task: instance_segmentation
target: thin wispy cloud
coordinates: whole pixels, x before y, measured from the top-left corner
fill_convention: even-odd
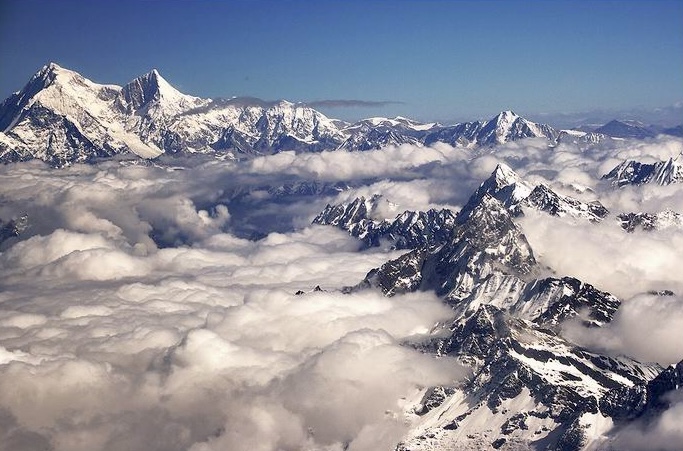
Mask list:
[[[302,102],[305,105],[314,108],[378,108],[395,105],[405,105],[405,102],[393,100],[376,101],[368,100],[338,99],[327,99],[325,100],[321,100]]]

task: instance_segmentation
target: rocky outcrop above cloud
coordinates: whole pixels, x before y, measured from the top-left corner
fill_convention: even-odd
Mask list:
[[[372,212],[379,202],[387,202],[380,196],[375,196],[370,199],[363,197],[357,198],[348,204],[334,205],[328,204],[324,210],[312,220],[314,224],[331,225],[346,230],[353,236],[363,241],[366,246],[378,246],[383,242],[389,243],[394,249],[413,249],[419,247],[437,245],[448,239],[453,233],[455,226],[455,214],[449,209],[418,211],[406,211],[398,215],[392,220],[387,219],[381,220],[372,219]]]
[[[671,210],[665,210],[665,211],[653,214],[649,213],[623,213],[617,216],[617,220],[619,221],[622,228],[629,233],[641,229],[646,231],[659,230],[670,228],[679,228],[683,227],[683,215]]]
[[[602,177],[604,180],[610,180],[613,185],[617,187],[621,187],[627,185],[640,185],[650,183],[661,185],[666,185],[683,182],[683,170],[678,157],[664,161],[660,161],[653,163],[644,163],[634,160],[629,160],[625,161],[614,168]]]

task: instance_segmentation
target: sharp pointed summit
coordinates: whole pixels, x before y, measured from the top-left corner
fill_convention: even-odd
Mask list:
[[[42,67],[32,78],[33,81],[38,79],[46,81],[53,80],[59,75],[75,74],[75,72],[65,69],[56,63],[50,62]]]
[[[489,178],[484,181],[470,198],[459,214],[459,218],[465,218],[478,206],[487,195],[491,196],[499,201],[506,208],[516,214],[520,203],[524,199],[532,192],[533,186],[523,180],[507,165],[503,163],[499,163],[494,170]]]
[[[157,69],[153,69],[144,75],[135,79],[122,88],[121,92],[122,102],[127,108],[129,112],[134,112],[148,107],[152,104],[158,104],[163,102],[165,109],[171,109],[174,114],[185,108],[199,106],[202,102],[198,98],[181,93],[163,78]]]
[[[493,118],[492,119],[499,123],[514,122],[514,119],[515,120],[520,117],[520,116],[515,113],[511,110],[504,110],[498,114]]]

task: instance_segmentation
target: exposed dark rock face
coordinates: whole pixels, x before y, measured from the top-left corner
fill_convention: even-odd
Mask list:
[[[647,414],[655,414],[669,408],[669,402],[664,395],[683,387],[683,360],[676,365],[672,365],[661,372],[652,380],[642,382],[631,387],[617,387],[609,391],[600,401],[600,410],[616,420],[632,420]]]
[[[449,240],[436,247],[416,249],[394,261],[389,262],[369,275],[366,279],[371,285],[378,280],[382,281],[380,286],[386,294],[404,292],[405,288],[427,290],[433,290],[439,295],[445,296],[451,302],[464,299],[473,294],[475,289],[492,276],[494,272],[514,277],[523,276],[530,273],[536,262],[528,242],[517,225],[513,222],[509,212],[501,203],[486,193],[480,204],[474,209],[465,213],[461,212],[456,218],[457,227]],[[421,273],[419,277],[411,277],[411,284],[404,283],[405,273],[397,269],[402,266],[406,266]]]
[[[455,430],[466,425],[469,417],[482,416],[481,409],[488,409],[491,415],[507,415],[506,404],[527,394],[534,400],[534,406],[529,410],[514,412],[506,417],[495,439],[546,433],[539,429],[527,432],[530,428],[538,428],[537,419],[547,420],[555,433],[547,434],[540,449],[580,450],[585,443],[585,429],[579,421],[585,414],[616,415],[620,391],[632,384],[642,383],[654,387],[661,387],[660,392],[671,389],[682,375],[670,369],[648,383],[661,368],[655,365],[643,365],[631,359],[606,357],[576,347],[549,329],[515,317],[491,305],[482,305],[476,311],[445,326],[450,332],[447,337],[435,339],[428,344],[425,350],[441,355],[453,356],[469,364],[475,372],[462,389],[468,393],[469,409],[456,418],[442,417],[444,430]],[[434,416],[443,415],[448,410],[449,396],[443,396],[454,391],[445,387],[440,390],[431,389],[421,403],[422,415],[432,411]]]
[[[609,212],[599,201],[595,201],[586,203],[570,197],[557,194],[545,185],[542,184],[535,187],[528,197],[524,200],[523,204],[532,208],[546,212],[554,216],[563,216],[568,215],[576,217],[584,217],[594,222],[598,222],[605,218]]]
[[[17,237],[25,231],[29,226],[29,221],[28,216],[25,214],[10,220],[6,222],[0,219],[0,244],[11,238]]]
[[[618,215],[617,219],[624,230],[630,233],[636,230],[641,229],[645,231],[659,230],[671,227],[683,227],[683,215],[670,210],[666,210],[657,214],[643,213],[623,213]]]

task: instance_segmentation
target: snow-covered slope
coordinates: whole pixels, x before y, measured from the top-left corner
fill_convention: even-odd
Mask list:
[[[421,247],[368,273],[363,284],[380,288],[384,293],[390,295],[418,290],[433,290],[453,305],[468,299],[479,298],[482,291],[494,290],[501,294],[503,290],[507,292],[518,292],[523,286],[523,278],[531,272],[536,262],[528,242],[508,211],[498,200],[486,193],[477,207],[465,213],[461,212],[456,218],[457,227],[452,235],[437,247]]]
[[[205,106],[187,111],[175,118],[168,128],[170,149],[177,151],[204,152],[231,152],[237,155],[246,154],[274,153],[283,150],[301,150],[316,151],[333,148],[339,145],[345,138],[333,120],[311,108],[284,101],[265,103],[246,99],[213,100]]]
[[[420,144],[428,131],[439,127],[439,125],[434,123],[429,123],[425,124],[402,117],[397,117],[392,119],[379,117],[374,117],[359,121],[344,128],[343,131],[348,136],[339,147],[340,149],[353,150],[362,150],[378,149],[388,145],[413,144]]]
[[[231,156],[242,154],[271,153],[283,150],[318,150],[336,148],[346,137],[335,122],[311,108],[283,101],[266,103],[251,99],[211,100],[185,95],[174,88],[155,70],[134,80],[123,87],[97,84],[72,71],[51,63],[40,70],[21,91],[8,98],[0,107],[0,160],[7,162],[39,158],[57,166],[130,152],[144,158],[155,157],[164,152],[188,152],[221,153]]]
[[[514,215],[522,214],[524,208],[531,208],[545,212],[555,216],[566,216],[594,221],[599,221],[608,215],[608,211],[599,201],[585,202],[575,198],[557,193],[546,185],[542,184],[535,186],[523,180],[508,166],[503,163],[499,163],[488,179],[484,181],[470,198],[463,208],[461,214],[466,214],[478,205],[485,195],[490,195],[499,201]]]
[[[521,202],[529,196],[533,189],[532,185],[522,180],[510,167],[503,163],[499,163],[494,170],[489,178],[483,182],[469,199],[460,213],[464,215],[478,206],[485,195],[489,195],[501,202],[506,208],[516,214],[520,213],[518,208]]]
[[[607,135],[599,133],[576,130],[562,130],[558,133],[555,144],[570,144],[575,145],[582,149],[590,148],[590,147],[602,144],[614,144],[623,140],[617,138],[613,138]]]
[[[644,365],[630,359],[601,356],[578,348],[546,328],[512,316],[491,305],[483,305],[466,317],[459,318],[444,327],[449,333],[445,337],[434,340],[430,346],[432,352],[456,357],[473,368],[473,375],[464,384],[450,387],[435,387],[422,391],[422,397],[414,406],[413,428],[407,440],[398,447],[402,450],[485,450],[498,449],[517,450],[524,449],[573,451],[583,449],[588,443],[602,440],[613,423],[611,412],[620,408],[622,402],[615,394],[648,385],[663,369],[657,365]]]
[[[524,205],[538,210],[543,211],[555,216],[567,216],[579,218],[584,218],[594,222],[600,221],[608,215],[609,211],[598,201],[594,201],[587,203],[574,198],[556,193],[543,183],[536,186],[523,203]]]

